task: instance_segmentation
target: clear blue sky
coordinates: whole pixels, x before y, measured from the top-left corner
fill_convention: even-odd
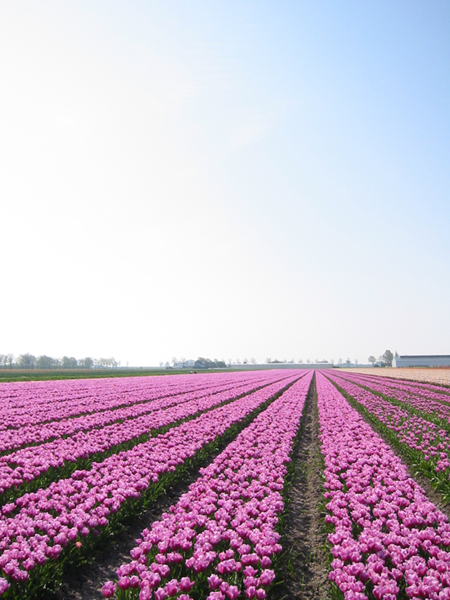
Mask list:
[[[404,353],[450,353],[450,72],[450,3],[442,1],[353,1],[267,2],[40,1],[10,0],[0,4],[0,59],[2,130],[0,137],[0,195],[2,199],[2,315],[1,352],[111,356],[131,364],[155,364],[173,357],[335,359],[358,358],[360,362],[387,349]]]

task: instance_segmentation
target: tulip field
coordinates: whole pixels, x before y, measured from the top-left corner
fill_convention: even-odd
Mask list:
[[[198,600],[310,598],[450,600],[450,524],[447,507],[450,497],[450,387],[337,369],[317,370],[283,369],[206,374],[9,383],[0,384],[0,593],[1,599],[112,598],[116,600]],[[119,554],[97,588],[83,595],[68,585],[83,573],[106,572],[103,565],[106,548],[111,556],[125,532],[137,522],[146,524],[127,549],[128,559]],[[318,519],[322,545],[309,549],[316,558],[303,566],[293,559],[295,543],[304,544]],[[319,480],[307,509],[300,501],[316,468]],[[170,488],[175,490],[173,500],[160,505]],[[322,574],[326,584],[319,592],[313,587]]]

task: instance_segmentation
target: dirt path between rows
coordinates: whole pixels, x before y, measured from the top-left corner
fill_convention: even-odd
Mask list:
[[[293,457],[295,471],[289,493],[281,543],[284,549],[284,563],[281,575],[283,581],[276,586],[270,596],[270,600],[329,600],[331,593],[331,589],[328,577],[329,570],[327,564],[328,552],[325,547],[327,536],[324,531],[323,492],[323,465],[319,439],[319,425],[316,388],[314,379],[304,409],[298,440]]]

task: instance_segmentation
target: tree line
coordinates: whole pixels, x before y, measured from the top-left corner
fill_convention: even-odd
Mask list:
[[[193,366],[196,368],[226,368],[227,366],[225,362],[224,361],[220,361],[216,359],[213,360],[208,358],[199,357],[196,361],[195,361]]]
[[[55,358],[45,355],[41,355],[37,357],[29,353],[22,354],[16,357],[12,353],[7,354],[0,354],[0,367],[7,369],[80,369],[103,368],[117,368],[121,364],[112,357],[95,359],[97,358],[88,357],[77,359],[74,357],[63,356],[62,358]]]

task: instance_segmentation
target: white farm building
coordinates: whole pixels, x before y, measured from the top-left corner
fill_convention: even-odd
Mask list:
[[[392,365],[394,367],[425,367],[450,366],[450,355],[402,355],[400,356],[395,356]]]

